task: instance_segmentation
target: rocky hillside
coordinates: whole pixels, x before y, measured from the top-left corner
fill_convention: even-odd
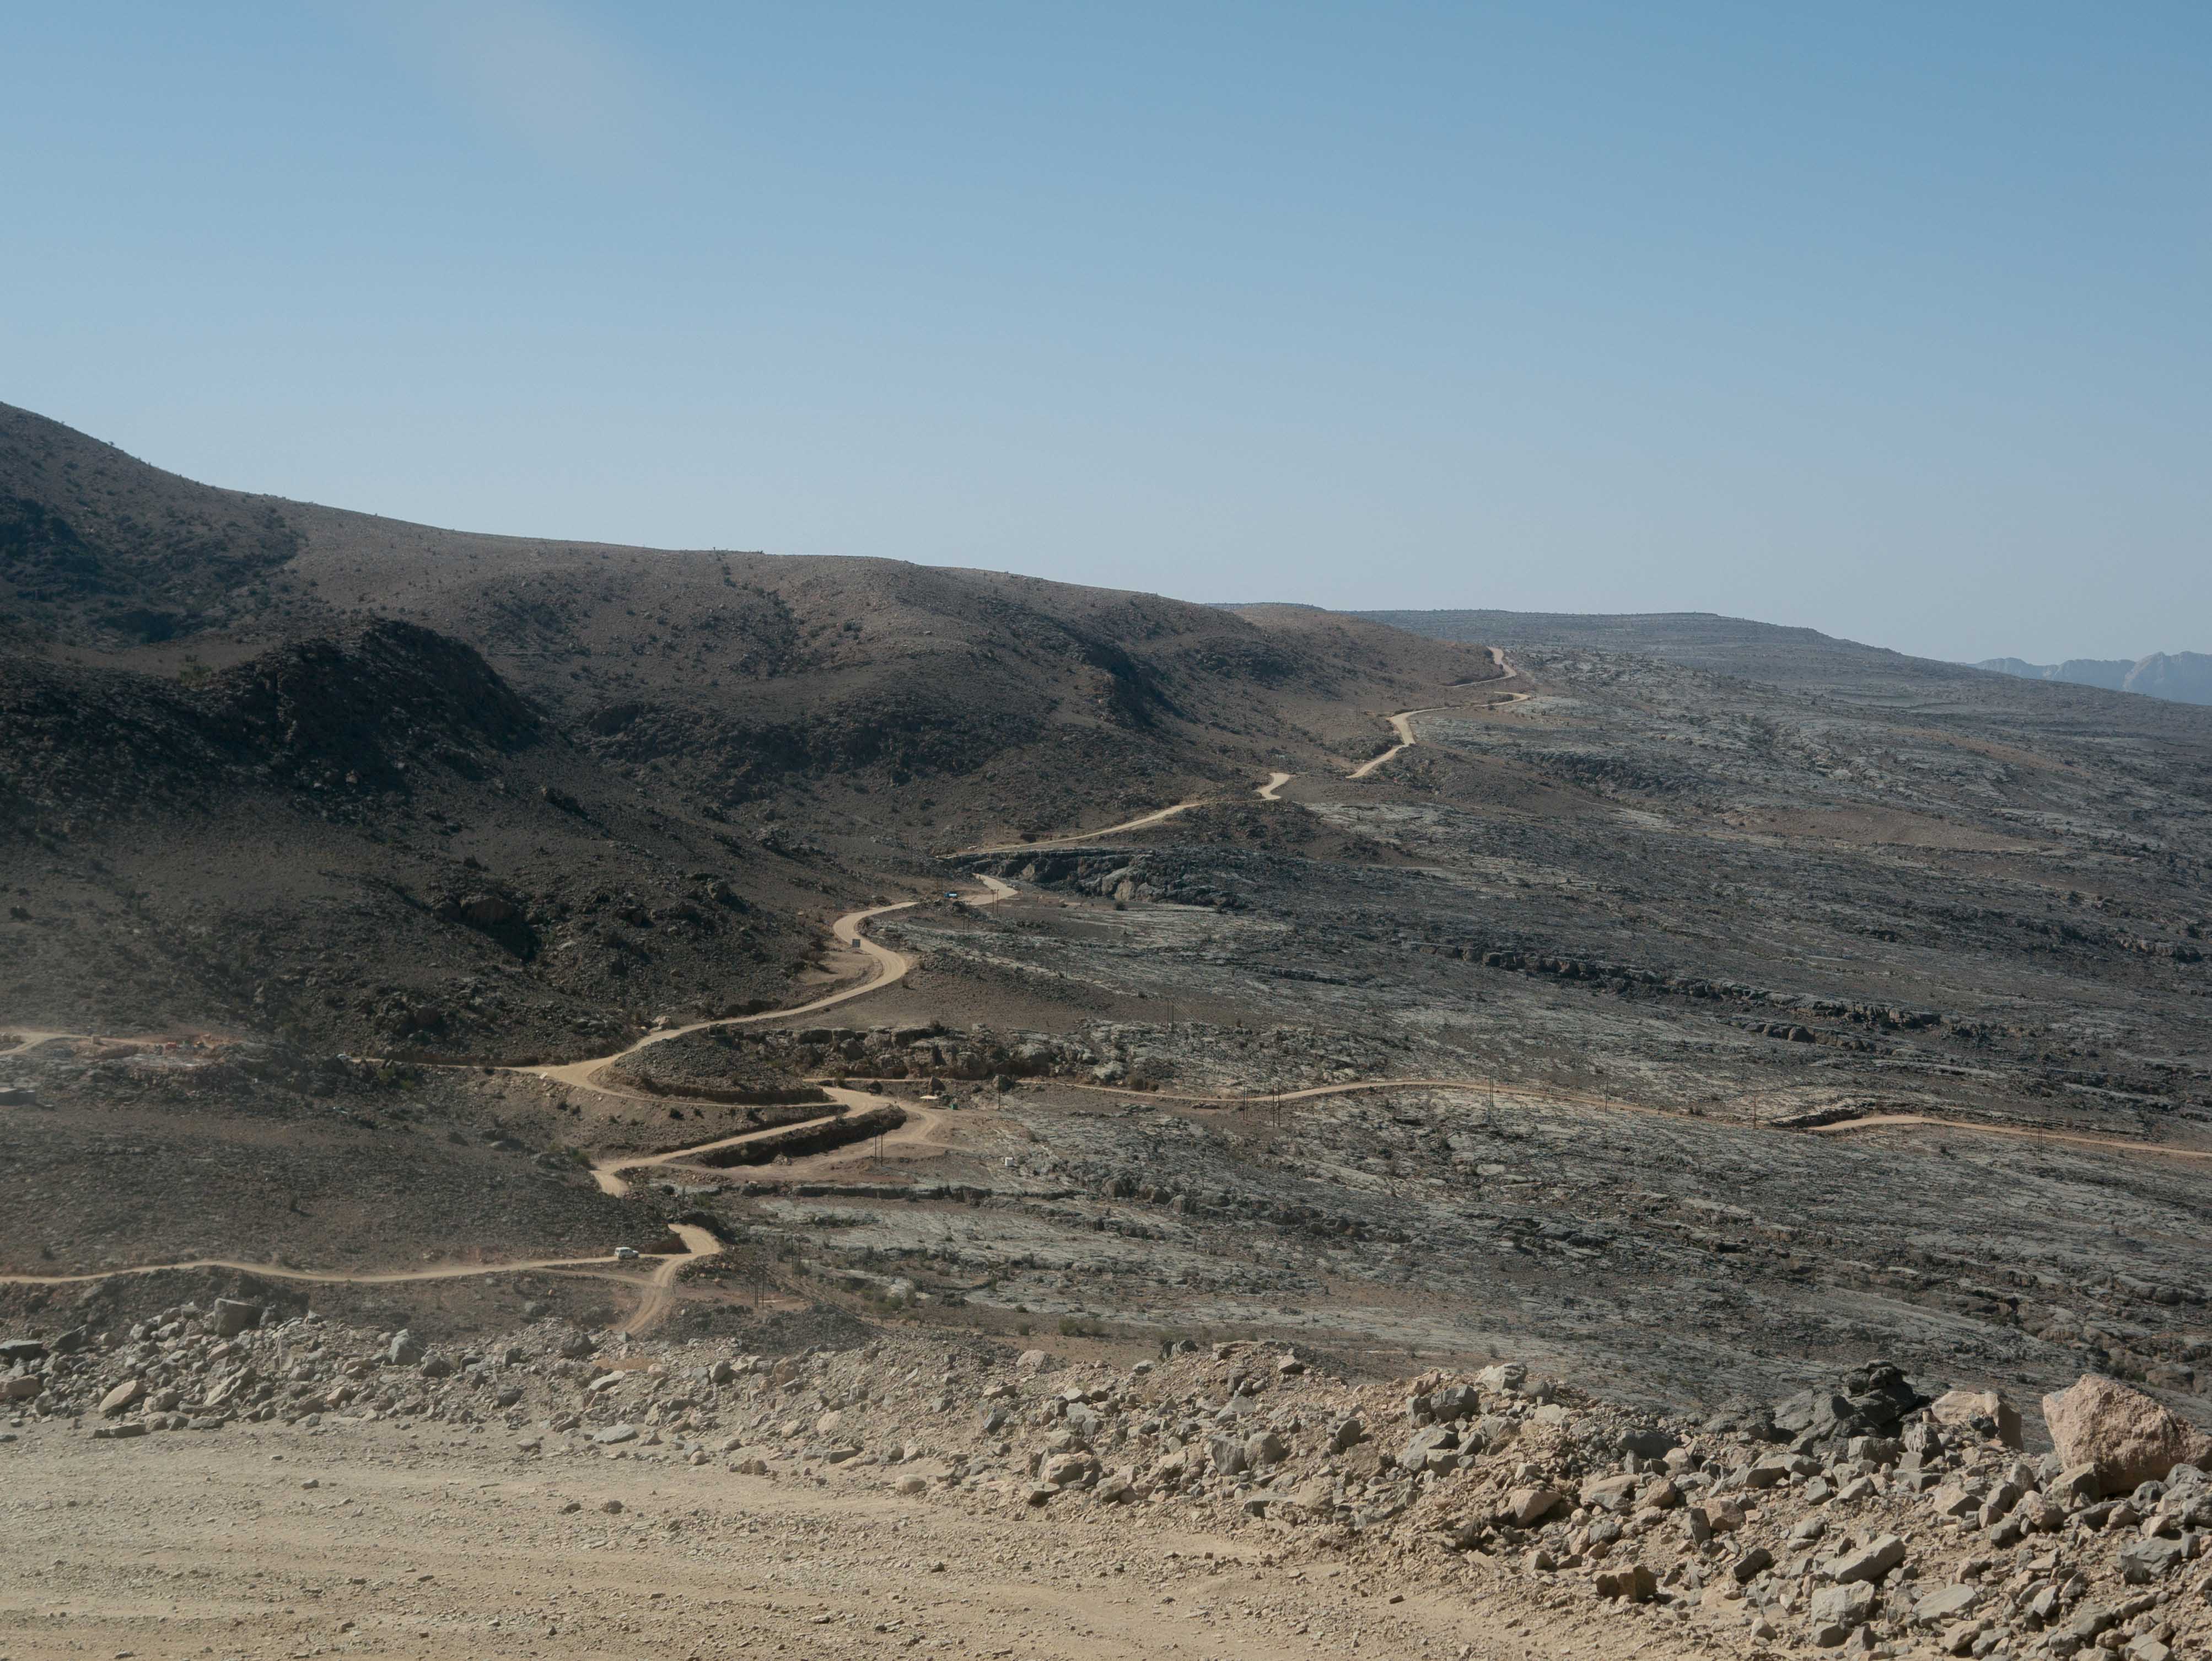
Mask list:
[[[502,1054],[594,1041],[641,1026],[655,1007],[710,987],[714,1010],[776,1001],[820,949],[817,927],[792,913],[812,896],[821,859],[660,815],[504,680],[472,648],[414,625],[380,620],[283,643],[224,668],[179,677],[0,654],[0,861],[12,897],[0,930],[0,1007],[33,1028],[143,1031],[223,1025],[372,1053]]]
[[[476,1056],[558,1053],[673,1015],[763,1008],[847,970],[817,958],[828,917],[885,885],[912,894],[942,884],[939,855],[975,843],[1118,819],[1194,794],[1243,793],[1276,768],[1341,770],[1388,734],[1380,715],[1497,672],[1485,652],[1320,614],[1239,614],[1160,598],[889,562],[656,551],[470,535],[194,484],[23,411],[0,408],[0,884],[16,891],[0,938],[0,1010],[23,1024],[75,1030],[220,1022],[380,1051]]]
[[[468,534],[202,486],[166,474],[28,411],[0,411],[0,629],[63,658],[177,673],[370,617],[407,621],[469,645],[586,750],[667,804],[703,812],[790,812],[809,794],[825,819],[884,818],[863,796],[918,786],[897,815],[902,830],[956,846],[1003,832],[1099,820],[1192,791],[1369,745],[1376,716],[1450,683],[1494,672],[1482,652],[1337,618],[1244,614],[1145,595],[886,561],[674,551]]]

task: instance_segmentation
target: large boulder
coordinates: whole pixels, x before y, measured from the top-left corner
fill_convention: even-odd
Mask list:
[[[1863,1581],[1878,1581],[1905,1561],[1908,1552],[1904,1540],[1894,1535],[1883,1535],[1860,1547],[1848,1550],[1829,1560],[1824,1567],[1827,1577],[1839,1585]]]
[[[2212,1439],[2147,1395],[2100,1375],[2085,1375],[2066,1390],[2045,1396],[2042,1407],[2054,1444],[2063,1466],[2094,1465],[2099,1485],[2107,1494],[2128,1492],[2144,1481],[2164,1477],[2176,1465],[2212,1466]]]

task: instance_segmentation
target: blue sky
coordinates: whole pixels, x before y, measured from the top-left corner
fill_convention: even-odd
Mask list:
[[[2199,4],[1146,5],[590,5],[580,0],[176,6],[72,1],[0,22],[10,95],[0,103],[0,393],[194,478],[472,529],[978,565],[1205,599],[1281,598],[1335,605],[1710,610],[1798,624],[1947,658],[2212,650],[2211,11]]]

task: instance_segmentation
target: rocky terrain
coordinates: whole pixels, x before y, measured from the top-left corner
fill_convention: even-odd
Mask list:
[[[183,1641],[253,1597],[258,1639],[355,1652],[502,1654],[671,1639],[711,1615],[721,1642],[799,1642],[810,1650],[975,1646],[983,1621],[1028,1653],[1087,1654],[1216,1642],[1231,1623],[1258,1649],[1430,1648],[1481,1623],[1459,1655],[1821,1649],[1872,1655],[2071,1656],[2093,1648],[2146,1661],[2197,1652],[2212,1630],[2203,1530],[2212,1518],[2212,1440],[2125,1387],[2085,1378],[2029,1416],[1998,1393],[1929,1395],[1880,1361],[1792,1396],[1695,1421],[1617,1410],[1515,1362],[1364,1384],[1291,1348],[1172,1341],[1157,1360],[1005,1348],[910,1329],[823,1345],[779,1317],[761,1323],[767,1348],[637,1343],[550,1319],[464,1345],[357,1329],[243,1296],[167,1306],[117,1329],[70,1329],[0,1346],[10,1531],[61,1554],[19,1566],[18,1590],[47,1605],[0,1607],[0,1641],[15,1646]],[[235,1469],[242,1440],[266,1474],[191,1497],[198,1538],[285,1535],[240,1589],[238,1560],[162,1535],[124,1576],[167,1602],[162,1615],[132,1613],[100,1560],[154,1528],[213,1457]],[[712,1574],[716,1597],[514,1589],[521,1555],[550,1548],[677,1558],[676,1576]],[[132,1482],[143,1504],[64,1522],[54,1497],[94,1480]],[[823,1536],[895,1537],[901,1574],[854,1576]],[[1048,1603],[978,1618],[972,1595],[1016,1563]],[[423,1437],[437,1436],[435,1489],[380,1474],[424,1464]],[[1576,1639],[1543,1642],[1565,1615]],[[757,1555],[760,1536],[800,1549]]]
[[[2212,1136],[2212,709],[1910,659],[1814,634],[1709,618],[1343,617],[1288,606],[1221,608],[901,564],[601,548],[461,535],[190,485],[21,412],[1,412],[0,1341],[10,1341],[21,1513],[149,1481],[156,1523],[83,1515],[82,1555],[0,1581],[0,1656],[101,1642],[155,1652],[138,1621],[159,1594],[268,1648],[592,1649],[641,1634],[706,1653],[718,1616],[696,1576],[729,1575],[746,1643],[1261,1655],[1316,1647],[1502,1655],[1830,1646],[2007,1656],[2197,1645],[2196,1421],[2212,1380],[2203,1250]],[[2102,1403],[2172,1457],[2090,1481],[2034,1402],[2087,1376],[2137,1393]],[[162,1553],[212,1485],[234,1531],[74,1628],[37,1623],[88,1597],[85,1565]],[[346,1466],[366,1511],[298,1494],[269,1506],[228,1445]],[[275,1544],[286,1579],[246,1582],[240,1553]],[[588,1591],[535,1578],[591,1553]]]

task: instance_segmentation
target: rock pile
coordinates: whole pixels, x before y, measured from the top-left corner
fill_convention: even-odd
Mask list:
[[[116,1440],[257,1421],[319,1434],[383,1418],[506,1426],[519,1458],[632,1457],[778,1481],[875,1482],[913,1498],[1030,1512],[1112,1528],[1143,1512],[1172,1511],[1182,1525],[1263,1531],[1284,1548],[1449,1574],[1472,1567],[1632,1617],[1697,1623],[1754,1645],[1788,1643],[1861,1654],[2063,1658],[2093,1648],[2143,1661],[2199,1652],[2212,1630],[2212,1577],[2197,1566],[2212,1520],[2212,1443],[2152,1400],[2108,1379],[2088,1378],[2045,1403],[2058,1450],[2037,1460],[2020,1452],[2019,1415],[2001,1396],[1954,1392],[1931,1402],[1895,1368],[1878,1361],[1762,1411],[1693,1422],[1626,1413],[1508,1364],[1388,1384],[1349,1385],[1320,1377],[1296,1354],[1252,1343],[1176,1344],[1158,1361],[1064,1367],[1046,1354],[896,1336],[845,1351],[738,1356],[699,1345],[637,1348],[546,1321],[505,1342],[452,1348],[221,1299],[179,1306],[125,1331],[0,1342],[0,1400],[16,1432],[47,1427]]]

